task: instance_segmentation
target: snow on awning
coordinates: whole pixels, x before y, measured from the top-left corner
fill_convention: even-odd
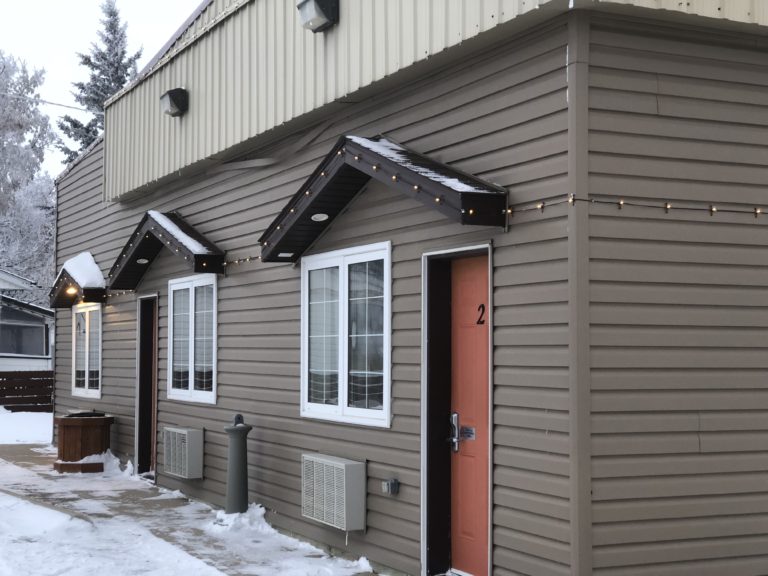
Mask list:
[[[51,308],[68,308],[79,302],[102,302],[106,300],[106,284],[101,270],[90,252],[83,252],[67,260],[62,267],[54,282],[49,295]]]
[[[364,186],[373,178],[443,214],[453,221],[466,225],[506,226],[507,193],[505,189],[425,156],[383,137],[365,138],[350,135],[341,137],[335,146],[270,225],[259,240],[262,246],[261,259],[268,262],[295,262]]]
[[[137,227],[131,235],[109,272],[109,287],[113,290],[132,290],[136,288],[147,271],[164,246],[174,254],[188,262],[197,273],[224,273],[224,252],[217,247],[175,212],[163,213],[153,210],[146,213]]]

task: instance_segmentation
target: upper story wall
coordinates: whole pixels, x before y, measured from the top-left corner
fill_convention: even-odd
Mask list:
[[[521,28],[573,7],[605,7],[620,10],[626,4],[751,23],[768,24],[768,7],[759,0],[693,0],[687,3],[665,0],[341,0],[339,24],[323,33],[314,34],[300,26],[295,0],[212,0],[169,45],[165,52],[140,79],[107,102],[105,144],[105,201],[117,200],[130,191],[153,186],[172,175],[183,174],[204,160],[216,160],[247,148],[255,137],[334,102],[343,105],[346,97],[416,63],[482,34],[492,41],[510,29],[499,25],[515,20]],[[181,118],[174,119],[161,114],[159,96],[174,87],[185,87],[190,93],[190,110]]]

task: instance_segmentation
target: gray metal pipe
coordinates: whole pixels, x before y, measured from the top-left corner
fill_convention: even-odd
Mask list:
[[[247,435],[252,430],[252,426],[246,425],[241,414],[237,414],[234,418],[233,425],[226,427],[225,431],[229,437],[228,465],[227,475],[226,514],[247,512],[248,507],[248,481],[247,458]]]

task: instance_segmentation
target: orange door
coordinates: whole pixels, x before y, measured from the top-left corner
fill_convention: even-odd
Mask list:
[[[451,349],[452,366],[451,398],[453,418],[457,418],[459,434],[458,450],[451,453],[451,562],[452,568],[473,576],[486,576],[488,571],[489,411],[489,381],[488,261],[486,256],[453,260],[452,265],[452,326]]]

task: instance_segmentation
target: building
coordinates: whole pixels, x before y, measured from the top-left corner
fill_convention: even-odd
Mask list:
[[[160,484],[221,505],[225,492],[227,438],[223,430],[238,412],[254,427],[249,438],[250,498],[263,503],[273,525],[409,574],[440,574],[450,567],[478,575],[755,575],[768,573],[768,387],[767,215],[768,133],[767,13],[761,3],[644,1],[340,2],[338,23],[314,34],[302,28],[294,4],[275,0],[205,2],[138,79],[107,103],[105,136],[58,178],[58,261],[90,251],[105,283],[63,277],[51,293],[57,307],[56,412],[93,407],[116,415],[113,447],[142,471],[155,470]],[[318,475],[339,462],[318,455],[365,463],[364,530],[343,531],[313,497],[328,486]],[[174,440],[189,430],[203,430],[202,478],[182,480]]]
[[[19,300],[10,296],[0,295],[0,371],[30,371],[49,370],[53,369],[52,352],[52,338],[54,331],[54,311]]]
[[[13,290],[30,290],[36,288],[36,284],[32,281],[17,275],[7,270],[0,269],[0,290],[6,291]]]

